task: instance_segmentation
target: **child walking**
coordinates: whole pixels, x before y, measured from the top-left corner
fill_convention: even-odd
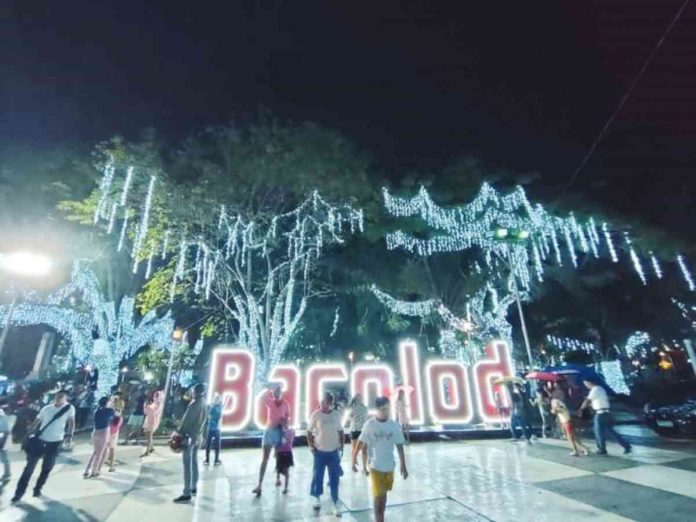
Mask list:
[[[578,449],[579,448],[584,456],[588,456],[589,452],[588,448],[580,441],[575,432],[571,416],[564,402],[555,398],[551,400],[551,413],[557,416],[558,419],[562,426],[566,436],[572,448],[571,456],[579,456]]]
[[[115,451],[118,444],[120,429],[122,425],[123,421],[122,411],[116,409],[115,414],[112,418],[109,426],[110,436],[109,434],[108,453],[108,458],[109,472],[115,472]]]
[[[294,465],[294,461],[292,449],[295,433],[295,432],[292,428],[288,428],[288,421],[285,417],[283,424],[283,431],[280,444],[276,449],[276,472],[277,474],[276,487],[280,487],[281,483],[280,479],[281,475],[284,477],[284,485],[283,494],[288,494],[289,474],[289,468]]]
[[[374,501],[375,521],[384,522],[388,491],[392,489],[394,478],[394,471],[396,464],[394,457],[394,446],[397,448],[401,464],[400,471],[404,480],[408,478],[408,474],[403,446],[405,440],[400,424],[391,419],[389,398],[384,397],[378,397],[375,402],[377,410],[376,415],[365,423],[359,439],[358,450],[353,457],[353,465],[357,465],[357,455],[364,444],[368,446],[371,486]]]

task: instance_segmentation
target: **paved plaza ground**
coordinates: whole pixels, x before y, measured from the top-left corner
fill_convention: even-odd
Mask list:
[[[407,481],[397,478],[387,511],[387,519],[400,522],[420,521],[528,521],[638,520],[667,522],[693,520],[696,513],[696,443],[660,440],[640,426],[620,427],[634,441],[634,453],[625,457],[617,445],[609,444],[610,457],[571,458],[564,441],[538,440],[531,446],[506,440],[447,441],[413,444],[406,449],[411,475]],[[274,486],[274,477],[268,475],[262,497],[256,500],[250,493],[255,484],[260,449],[225,449],[222,458],[224,466],[203,468],[197,501],[190,505],[175,505],[170,501],[181,492],[181,458],[161,446],[152,458],[139,459],[137,446],[119,447],[120,465],[115,473],[104,472],[98,479],[84,480],[81,473],[91,448],[87,443],[78,443],[72,454],[62,454],[40,500],[29,496],[18,506],[9,506],[16,480],[3,488],[0,497],[0,521],[106,521],[110,522],[239,520],[252,521],[332,520],[327,497],[324,508],[318,516],[313,514],[309,490],[312,460],[306,447],[297,448],[289,495],[283,495]],[[368,478],[351,472],[346,457],[344,461],[345,475],[341,481],[342,521],[371,521]],[[21,472],[21,455],[13,448],[12,460],[15,479]]]

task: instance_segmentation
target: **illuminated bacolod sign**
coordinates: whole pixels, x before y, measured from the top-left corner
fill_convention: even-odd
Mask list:
[[[470,367],[452,359],[432,359],[421,361],[418,346],[414,341],[403,341],[398,348],[399,386],[407,392],[407,410],[412,426],[434,425],[439,426],[495,423],[501,421],[495,399],[497,391],[504,405],[509,405],[507,396],[494,381],[513,374],[509,345],[503,341],[492,341],[486,348],[487,357]],[[371,410],[376,396],[392,397],[397,379],[394,368],[384,363],[358,363],[349,371],[343,362],[313,364],[303,370],[293,364],[284,364],[273,367],[267,381],[281,384],[285,398],[290,405],[291,423],[294,427],[300,427],[318,407],[324,390],[333,385],[348,386],[352,395],[360,392]],[[255,357],[251,351],[240,348],[218,348],[213,352],[209,385],[210,396],[217,392],[222,395],[225,406],[222,419],[222,430],[227,432],[265,428],[266,416],[262,393],[254,395]]]

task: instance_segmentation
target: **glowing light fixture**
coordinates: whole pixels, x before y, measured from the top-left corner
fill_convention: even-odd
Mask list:
[[[45,276],[50,271],[52,264],[51,260],[47,256],[26,251],[19,251],[19,252],[0,254],[0,269],[9,273],[22,276],[37,277]]]

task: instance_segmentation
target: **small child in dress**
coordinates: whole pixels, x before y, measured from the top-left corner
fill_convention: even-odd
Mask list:
[[[555,398],[551,400],[551,413],[556,415],[562,426],[566,436],[572,448],[571,456],[579,456],[578,449],[579,448],[584,456],[589,455],[589,450],[576,435],[570,413],[565,404],[562,400]]]
[[[280,476],[283,475],[285,484],[283,494],[287,494],[289,481],[289,468],[294,465],[292,446],[295,434],[294,430],[288,427],[287,418],[284,418],[282,426],[282,433],[280,445],[276,449],[276,472],[277,474],[276,487],[280,487],[281,483]]]
[[[109,467],[109,472],[115,472],[115,453],[118,443],[120,431],[123,420],[122,411],[116,410],[115,414],[112,418],[109,425],[109,431],[108,456],[107,460]]]

